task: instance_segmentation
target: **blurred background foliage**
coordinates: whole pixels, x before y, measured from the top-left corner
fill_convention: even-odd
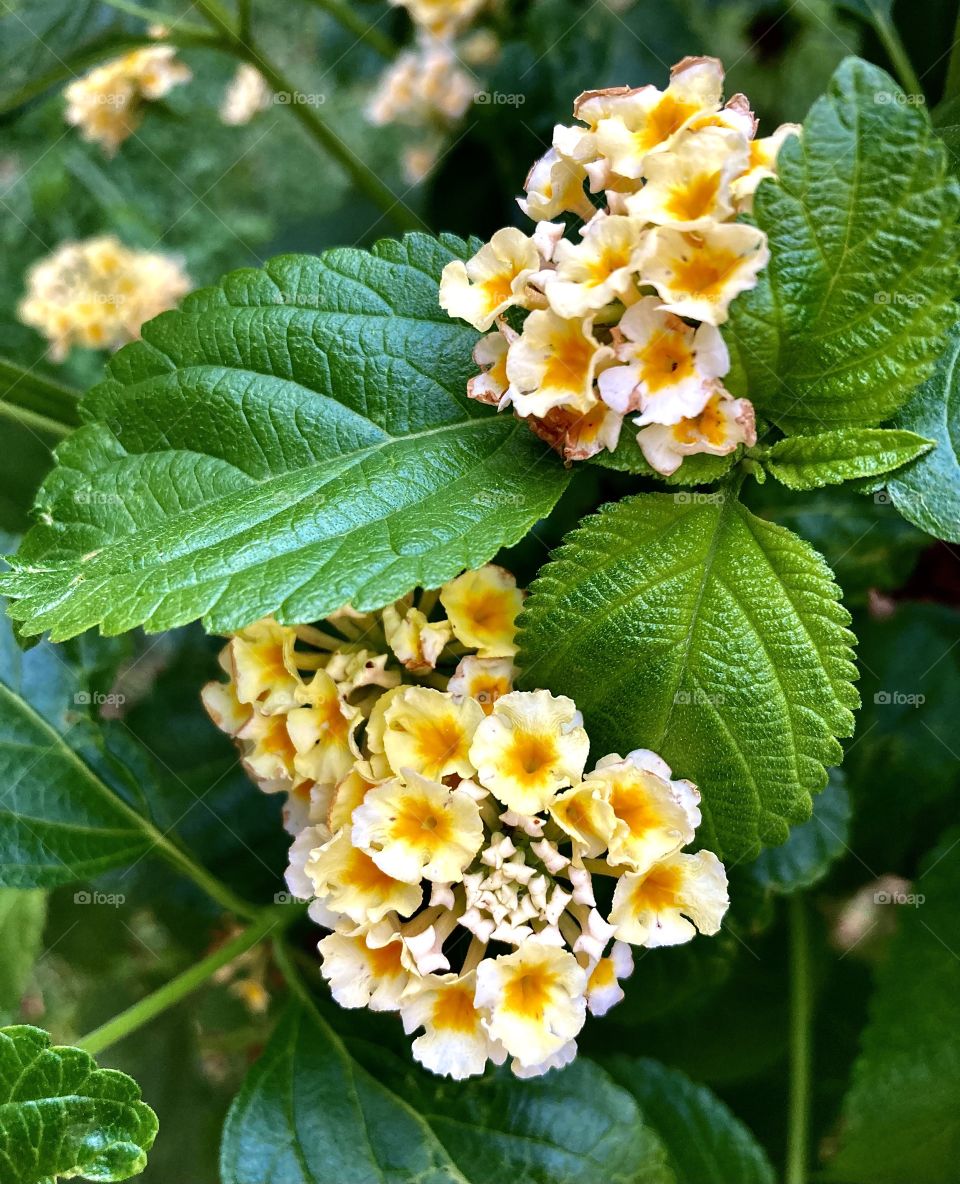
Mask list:
[[[179,51],[195,78],[149,109],[141,127],[111,161],[64,124],[62,85],[74,72],[127,46],[144,28],[128,4],[75,0],[2,0],[0,38],[0,356],[82,390],[98,380],[104,356],[76,349],[62,367],[45,361],[43,339],[16,319],[27,267],[66,240],[113,232],[129,245],[178,254],[197,286],[281,252],[368,242],[395,231],[305,135],[284,105],[271,104],[246,127],[224,127],[216,113],[236,61],[202,45]],[[477,91],[524,96],[521,104],[472,104],[428,180],[412,188],[399,166],[407,131],[366,125],[363,108],[385,60],[331,17],[322,3],[291,0],[253,7],[260,44],[308,94],[323,95],[322,116],[430,230],[482,235],[519,218],[513,198],[581,89],[664,81],[668,65],[687,54],[714,53],[728,65],[728,92],[746,91],[766,128],[802,118],[843,55],[858,52],[890,70],[896,66],[881,17],[889,13],[932,109],[942,93],[957,4],[848,0],[521,0],[497,5],[492,22],[502,46],[497,62],[478,70]],[[884,875],[912,881],[940,832],[956,817],[960,780],[955,704],[960,700],[960,570],[957,549],[933,542],[901,519],[882,494],[862,496],[846,488],[796,494],[767,485],[748,492],[754,510],[808,538],[834,566],[856,623],[864,707],[843,768],[805,834],[802,864],[813,879],[815,978],[823,1005],[816,1009],[814,1127],[829,1152],[865,1018],[874,968],[887,956],[896,909],[879,915],[856,896]],[[600,1057],[622,1051],[655,1056],[708,1084],[751,1126],[776,1162],[782,1157],[789,962],[782,916],[791,872],[774,862],[732,869],[735,909],[721,938],[640,958],[623,1006],[585,1029],[584,1050]],[[266,902],[282,887],[285,847],[276,801],[257,793],[237,765],[232,746],[202,716],[197,690],[215,671],[216,641],[193,629],[79,647],[76,654],[128,700],[115,726],[140,738],[153,755],[160,795],[151,803],[156,819],[245,896]],[[94,886],[123,900],[118,906],[77,907],[72,888],[44,895],[0,893],[0,944],[5,924],[29,929],[41,951],[35,967],[0,966],[0,1018],[37,1022],[68,1042],[155,987],[229,935],[215,906],[148,859]],[[171,1138],[157,1141],[144,1181],[179,1181],[188,1162],[190,1184],[214,1184],[220,1128],[228,1103],[271,1026],[276,972],[254,959],[110,1051],[109,1062],[135,1076]],[[0,529],[20,532],[57,435],[0,418]],[[527,581],[584,508],[637,486],[636,479],[583,466],[550,519],[503,559]],[[410,34],[405,14],[377,0],[356,0],[351,10],[399,44]],[[884,701],[892,688],[924,699],[919,705]],[[187,10],[169,5],[171,22]]]

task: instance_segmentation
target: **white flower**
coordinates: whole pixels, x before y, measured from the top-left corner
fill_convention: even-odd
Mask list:
[[[307,704],[290,710],[286,716],[288,732],[296,750],[294,765],[298,774],[318,782],[335,782],[347,775],[360,755],[353,733],[361,721],[361,711],[343,700],[336,683],[325,670],[317,670],[311,682],[297,691],[297,697]]]
[[[592,333],[592,318],[562,318],[551,310],[540,310],[529,313],[519,339],[511,345],[507,358],[506,369],[511,385],[507,395],[518,415],[543,417],[553,408],[566,407],[582,413],[590,411],[598,402],[593,392],[595,375],[599,364],[612,358],[613,352],[609,347],[601,346]]]
[[[405,1032],[410,1034],[422,1027],[425,1033],[414,1040],[412,1047],[414,1058],[433,1072],[459,1080],[482,1074],[488,1060],[501,1065],[506,1057],[506,1051],[491,1039],[483,1023],[483,1013],[475,1008],[476,973],[471,972],[461,977],[455,975],[435,976],[422,980],[413,994],[401,1000],[400,1008]]]
[[[389,605],[383,609],[382,617],[386,641],[400,662],[409,670],[416,673],[423,673],[435,668],[443,650],[452,638],[452,627],[448,621],[429,622],[423,612],[413,607],[408,607],[402,616],[396,605]]]
[[[637,441],[645,458],[654,470],[666,476],[678,469],[685,456],[703,453],[721,456],[730,453],[742,444],[750,447],[757,442],[753,405],[746,399],[734,399],[722,387],[715,390],[701,412],[695,417],[683,419],[672,425],[650,424],[637,434]]]
[[[755,285],[758,273],[770,260],[765,232],[747,225],[734,223],[713,223],[694,233],[661,225],[650,232],[643,273],[644,279],[656,288],[668,311],[716,326],[727,321],[729,305],[738,294]]]
[[[242,61],[238,66],[234,75],[226,90],[219,112],[221,121],[227,126],[240,126],[248,124],[259,112],[270,106],[272,99],[272,91],[261,73],[253,66]]]
[[[405,769],[403,778],[386,782],[368,791],[363,802],[353,813],[352,843],[369,854],[378,867],[395,879],[418,885],[424,878],[443,883],[459,879],[483,844],[483,826],[476,801],[462,789],[453,789]]]
[[[490,329],[497,317],[513,305],[525,305],[527,283],[540,270],[540,255],[533,241],[516,228],[506,228],[499,231],[469,261],[453,260],[445,266],[441,277],[439,298],[441,307],[451,316],[465,320],[478,330],[484,332]]]
[[[312,852],[305,865],[304,872],[313,882],[315,894],[333,911],[344,914],[358,925],[379,922],[392,910],[409,917],[421,904],[423,895],[420,885],[400,882],[382,870],[368,854],[352,844],[349,830],[342,830],[323,846]]]
[[[489,715],[497,701],[511,691],[515,670],[511,658],[482,658],[469,655],[462,658],[448,684],[448,691],[458,702],[464,698],[471,698],[478,702],[485,715]]]
[[[599,214],[588,224],[581,242],[576,245],[565,239],[558,244],[556,278],[546,285],[545,292],[551,308],[562,318],[583,317],[624,296],[634,287],[634,278],[640,270],[645,247],[645,230],[642,223],[630,217]]]
[[[329,841],[330,835],[326,825],[306,826],[299,832],[289,850],[289,862],[285,877],[287,885],[292,895],[302,900],[312,900],[315,891],[313,879],[306,872],[306,865],[313,853]]]
[[[574,160],[561,155],[555,148],[551,148],[533,167],[527,177],[525,184],[526,197],[518,199],[519,207],[534,221],[549,221],[566,212],[575,213],[588,222],[596,212],[596,208],[583,189],[586,173],[583,166]]]
[[[484,959],[477,968],[476,1006],[488,1010],[487,1030],[524,1068],[539,1065],[558,1052],[579,1033],[585,1020],[587,975],[570,952],[531,938],[510,954]]]
[[[478,725],[469,756],[477,771],[480,782],[509,808],[523,814],[534,814],[551,805],[558,790],[579,782],[589,749],[589,741],[574,701],[539,690],[531,692],[512,692],[497,701],[491,714]]]
[[[403,960],[403,945],[399,934],[386,944],[370,946],[364,936],[333,933],[321,940],[318,947],[322,956],[321,972],[329,984],[334,999],[345,1008],[369,1007],[372,1011],[396,1011],[400,1009],[402,995],[414,978]]]
[[[392,769],[397,773],[409,769],[437,781],[454,774],[463,777],[471,777],[475,771],[468,754],[477,726],[483,718],[483,711],[479,704],[469,699],[456,703],[450,694],[429,688],[412,686],[401,688],[398,694],[392,697],[384,714],[383,748]]]
[[[469,397],[481,402],[497,406],[506,392],[509,385],[506,369],[507,354],[510,342],[516,339],[517,334],[504,325],[496,331],[488,334],[478,341],[473,352],[473,359],[481,369],[481,373],[468,381],[467,393]]]
[[[621,940],[650,948],[686,943],[699,931],[710,936],[717,933],[729,904],[726,875],[722,864],[713,852],[701,851],[693,855],[677,853],[641,872],[630,872],[621,877],[616,886],[610,917]]]
[[[603,401],[621,415],[641,409],[643,422],[673,423],[701,412],[713,392],[712,381],[729,371],[729,355],[721,335],[715,327],[704,323],[695,328],[666,310],[658,297],[643,298],[627,309],[617,328],[623,340],[616,347],[617,358],[626,364],[607,368],[599,375],[598,384]]]
[[[747,169],[735,179],[732,185],[732,193],[740,211],[751,212],[754,194],[762,179],[776,175],[776,163],[779,152],[787,138],[801,135],[802,129],[800,124],[786,123],[779,126],[771,136],[758,140],[752,140],[749,145],[749,157]]]
[[[480,658],[510,658],[518,651],[515,643],[516,619],[523,605],[523,594],[517,587],[515,577],[503,568],[493,564],[488,564],[478,569],[467,571],[446,584],[440,591],[440,600],[449,618],[455,635],[461,643],[476,650]]]
[[[630,947],[622,941],[617,941],[613,944],[610,954],[598,960],[590,973],[586,993],[587,1005],[590,1012],[596,1016],[603,1016],[625,997],[619,981],[630,976],[634,969],[634,963]]]
[[[588,857],[597,857],[606,850],[615,830],[617,819],[610,802],[606,785],[588,780],[556,797],[550,808],[551,817],[577,844],[582,854]]]
[[[712,222],[730,219],[735,212],[730,183],[748,167],[749,153],[747,141],[738,132],[709,126],[698,132],[684,134],[670,151],[651,154],[645,164],[647,182],[639,192],[625,199],[625,206],[630,216],[643,222],[670,224],[690,230],[706,229]]]

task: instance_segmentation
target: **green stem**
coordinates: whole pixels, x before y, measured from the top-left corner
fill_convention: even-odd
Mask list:
[[[889,58],[904,89],[908,94],[919,96],[923,94],[922,86],[910,60],[898,31],[891,18],[872,0],[868,0],[868,6],[873,17],[874,28],[883,47]]]
[[[812,986],[810,967],[809,932],[807,909],[803,895],[799,893],[789,898],[790,972],[790,1071],[788,1117],[788,1136],[785,1184],[806,1184],[809,1137],[811,1062]]]
[[[141,819],[141,823],[150,835],[157,850],[173,867],[187,877],[225,910],[244,918],[249,919],[259,915],[259,909],[239,896],[231,889],[150,824]]]
[[[242,42],[246,43],[250,41],[252,34],[252,5],[251,0],[238,0],[237,9],[237,15],[238,37]]]
[[[219,970],[279,929],[284,929],[300,915],[300,911],[289,906],[265,908],[245,931],[181,974],[91,1032],[77,1042],[77,1046],[95,1055],[140,1028],[199,988]]]
[[[62,423],[13,404],[4,400],[0,400],[0,418],[6,418],[22,425],[33,433],[54,436],[62,438],[69,434],[72,429]]]
[[[103,0],[106,4],[120,12],[140,18],[149,24],[167,27],[171,22],[171,14],[135,3],[131,0]],[[179,20],[175,20],[176,30],[179,34],[203,38],[207,37],[207,31],[200,26]]]
[[[302,93],[258,47],[240,40],[229,16],[217,0],[196,0],[196,5],[223,38],[223,48],[256,68],[276,95],[283,95],[290,110],[315,142],[329,155],[335,159],[357,188],[388,216],[400,230],[416,229],[422,223],[361,159],[353,153],[329,127],[316,110],[315,97]]]
[[[958,6],[958,12],[953,34],[952,47],[949,57],[943,102],[960,95],[960,6]]]
[[[399,49],[390,38],[375,27],[370,25],[343,0],[309,0],[316,6],[324,10],[348,30],[356,36],[358,40],[368,45],[382,56],[388,59],[396,58]]]
[[[0,357],[0,413],[29,424],[29,417],[43,424],[43,429],[63,435],[80,424],[79,403],[79,392],[64,384],[31,371],[8,359]]]

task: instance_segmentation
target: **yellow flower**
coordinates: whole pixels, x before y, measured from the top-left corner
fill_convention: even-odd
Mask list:
[[[545,290],[550,307],[559,317],[570,318],[583,317],[604,307],[634,289],[635,278],[641,267],[645,245],[645,229],[643,223],[632,218],[600,213],[588,225],[579,245],[563,239],[558,245],[556,278],[546,285]]]
[[[463,319],[480,331],[488,331],[498,316],[514,305],[526,306],[526,284],[540,269],[540,255],[533,241],[516,228],[506,228],[499,231],[469,261],[455,260],[446,265],[441,276],[439,300],[442,308],[452,317]]]
[[[629,216],[646,223],[668,224],[690,230],[701,230],[716,221],[724,221],[735,215],[730,183],[748,167],[749,153],[747,141],[737,132],[720,128],[706,128],[698,132],[684,134],[670,151],[652,154],[645,163],[647,182],[639,192],[624,199]]]
[[[650,424],[637,434],[637,441],[645,458],[654,470],[666,476],[674,472],[681,464],[685,456],[701,453],[721,456],[730,453],[742,444],[749,447],[757,442],[753,405],[746,399],[734,399],[721,386],[718,390],[715,385],[713,393],[703,409],[697,416],[683,419],[672,425]]]
[[[483,1023],[483,1013],[475,1008],[476,973],[470,972],[460,978],[456,975],[432,976],[417,983],[413,994],[401,1000],[400,1008],[405,1033],[410,1034],[422,1027],[425,1032],[412,1043],[413,1058],[433,1072],[459,1080],[482,1074],[488,1059],[501,1065],[506,1056],[505,1050],[491,1039]]]
[[[586,992],[587,1006],[591,1014],[599,1017],[604,1015],[625,997],[619,981],[630,976],[634,969],[633,957],[628,945],[620,941],[615,941],[609,955],[599,959],[590,972]]]
[[[358,925],[374,923],[381,920],[392,910],[402,916],[409,916],[421,905],[423,894],[419,883],[413,884],[399,881],[382,870],[367,853],[352,844],[349,830],[342,830],[326,843],[312,853],[305,866],[305,874],[313,881],[315,893],[329,909],[345,915]]]
[[[481,706],[469,698],[458,704],[450,694],[429,688],[412,686],[402,688],[399,694],[392,697],[384,714],[383,747],[391,767],[397,774],[410,769],[432,780],[438,781],[452,775],[469,778],[475,772],[468,755],[476,728],[483,716]]]
[[[644,265],[643,278],[657,289],[667,311],[715,325],[723,324],[728,316],[729,305],[738,294],[755,285],[758,273],[769,261],[769,250],[764,232],[747,224],[710,224],[694,234],[662,225],[650,232],[648,253]]]
[[[265,792],[275,792],[287,788],[299,778],[295,768],[296,749],[288,730],[286,716],[282,714],[266,715],[255,709],[247,721],[236,734],[236,739],[242,742],[243,766]]]
[[[289,711],[286,718],[289,733],[297,753],[294,763],[298,775],[320,782],[336,782],[347,775],[361,754],[353,735],[362,718],[360,710],[346,702],[340,694],[337,684],[325,670],[317,670],[311,682],[300,690],[298,697],[307,704]]]
[[[516,620],[523,603],[523,593],[517,588],[514,576],[498,565],[488,564],[481,568],[463,573],[440,589],[440,600],[449,617],[456,638],[465,646],[476,649],[480,658],[502,658],[515,656],[517,649],[515,642]]]
[[[587,222],[596,214],[596,209],[584,190],[586,171],[582,164],[559,153],[555,148],[551,148],[531,169],[525,183],[525,198],[518,199],[519,206],[528,217],[537,222],[551,220],[566,212],[574,213]]]
[[[701,819],[698,808],[699,794],[695,786],[686,781],[671,781],[669,767],[653,754],[645,750],[638,750],[623,760],[615,755],[603,758],[583,782],[583,789],[596,792],[610,804],[614,822],[608,845],[610,862],[615,865],[626,864],[638,871],[642,871],[692,841]]]
[[[367,116],[374,125],[381,126],[396,122],[415,127],[429,128],[435,123],[452,124],[462,117],[472,101],[476,88],[472,76],[462,69],[452,47],[430,39],[419,40],[415,49],[401,53],[382,76],[367,108]]]
[[[643,422],[672,423],[700,413],[713,393],[712,381],[729,371],[729,355],[721,335],[714,326],[702,324],[694,328],[673,313],[667,312],[657,296],[643,298],[627,309],[618,326],[619,343],[616,347],[617,359],[626,364],[607,368],[599,375],[598,384],[604,402],[621,415],[641,409]]]
[[[558,790],[579,782],[589,749],[589,741],[574,701],[539,690],[531,692],[513,692],[497,700],[492,712],[477,728],[469,756],[477,770],[479,781],[510,809],[521,814],[534,814],[550,806]]]
[[[722,864],[713,852],[701,851],[693,855],[676,853],[642,871],[627,873],[620,878],[615,889],[610,918],[619,938],[630,943],[651,948],[685,943],[694,937],[697,931],[710,936],[717,933],[729,904],[726,875]]]
[[[686,58],[671,70],[670,83],[665,92],[649,86],[614,97],[610,116],[599,121],[596,136],[600,153],[607,158],[613,171],[621,177],[637,180],[644,176],[646,159],[650,153],[671,147],[680,133],[697,117],[719,111],[724,77],[721,63],[713,58]]]
[[[230,641],[230,658],[239,700],[244,703],[255,704],[262,713],[269,714],[288,710],[297,704],[296,692],[303,686],[296,664],[294,649],[296,638],[295,630],[279,624],[271,618],[266,618],[240,630]]]
[[[337,784],[331,796],[326,822],[331,834],[335,834],[343,828],[351,825],[353,810],[362,803],[367,792],[376,783],[366,779],[358,769],[354,768],[346,777]]]
[[[588,976],[570,952],[531,938],[512,953],[482,960],[477,969],[476,1005],[488,1011],[491,1018],[485,1023],[489,1034],[525,1067],[539,1065],[556,1053],[578,1034],[584,1023],[586,1010],[584,995]]]
[[[568,461],[587,459],[604,449],[612,451],[617,447],[623,420],[621,415],[599,400],[595,400],[586,412],[560,406],[554,408],[541,417],[531,417],[527,421],[533,432]]]
[[[596,340],[592,331],[592,318],[562,318],[551,310],[539,310],[530,313],[523,325],[521,336],[509,349],[506,366],[511,385],[507,395],[519,416],[544,417],[552,408],[565,407],[582,412],[589,412],[598,402],[593,392],[595,376],[599,365],[613,358],[613,351]]]
[[[423,612],[410,606],[402,616],[396,605],[390,605],[383,609],[383,625],[387,642],[399,661],[411,672],[423,673],[435,668],[444,648],[452,639],[453,634],[452,627],[448,621],[429,622]]]
[[[214,680],[202,687],[201,696],[203,704],[214,723],[222,731],[231,736],[235,736],[248,721],[252,713],[251,705],[241,702],[237,696],[235,683],[232,679],[226,683]]]
[[[595,858],[605,851],[613,835],[617,820],[609,801],[606,786],[589,780],[557,796],[550,809],[551,817],[578,846],[582,855]]]
[[[748,212],[752,210],[753,196],[762,179],[776,176],[776,163],[779,152],[787,138],[791,136],[800,136],[802,129],[800,124],[786,123],[778,127],[771,136],[758,140],[752,140],[749,145],[749,158],[746,170],[733,181],[731,189],[739,211]]]
[[[424,879],[444,883],[460,879],[464,871],[483,845],[483,826],[476,801],[462,789],[452,789],[405,768],[404,776],[381,784],[368,791],[363,802],[353,813],[352,842],[367,852],[378,867],[395,879],[417,885]]]
[[[405,7],[414,23],[438,38],[445,38],[456,34],[469,25],[484,6],[488,0],[388,0],[393,7],[401,6]]]
[[[403,943],[399,935],[382,945],[371,945],[363,934],[344,934],[336,932],[321,940],[318,947],[322,957],[321,972],[330,985],[331,994],[340,1006],[347,1008],[367,1007],[374,1011],[399,1011],[403,994],[415,978],[403,959]]]
[[[477,343],[473,352],[474,361],[481,367],[481,373],[468,381],[467,393],[469,397],[481,402],[498,406],[509,385],[506,369],[507,354],[510,342],[519,336],[506,326],[502,326],[499,330],[482,337]]]
[[[460,662],[448,683],[448,691],[457,702],[467,698],[475,700],[487,716],[491,713],[496,702],[511,691],[515,669],[510,658],[485,658],[466,656]]]

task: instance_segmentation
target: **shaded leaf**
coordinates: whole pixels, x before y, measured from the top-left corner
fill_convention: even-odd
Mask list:
[[[785,845],[763,850],[750,868],[759,882],[777,892],[788,893],[811,886],[825,875],[834,861],[847,849],[851,810],[843,772],[838,769],[831,769],[828,785],[814,800],[813,813],[809,820],[793,828]]]
[[[40,950],[46,914],[46,893],[38,890],[0,889],[0,1021],[14,1020],[19,1012],[21,998],[26,988],[35,961]]]

